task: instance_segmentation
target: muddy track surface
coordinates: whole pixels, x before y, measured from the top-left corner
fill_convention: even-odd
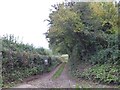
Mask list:
[[[75,80],[70,78],[68,74],[67,64],[66,66],[65,64],[65,67],[62,73],[59,78],[58,78],[54,80],[52,80],[52,77],[54,74],[62,64],[60,65],[53,70],[52,72],[44,74],[39,76],[35,76],[34,78],[30,80],[26,80],[24,83],[17,85],[14,87],[12,88],[75,88],[77,84],[78,84],[81,89],[81,87],[86,88],[114,88],[113,86],[101,85],[96,83],[90,82],[84,80],[80,80],[79,82]]]

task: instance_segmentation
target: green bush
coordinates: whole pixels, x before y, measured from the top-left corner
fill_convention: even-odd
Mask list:
[[[2,38],[3,42],[3,46],[2,55],[3,55],[2,62],[2,75],[3,83],[3,87],[8,84],[14,82],[18,81],[22,81],[23,79],[33,75],[41,74],[46,72],[46,68],[43,61],[44,60],[49,58],[47,57],[51,57],[52,61],[51,59],[52,65],[47,68],[47,72],[51,71],[54,67],[61,63],[60,59],[56,57],[52,56],[49,56],[49,53],[46,53],[44,49],[42,48],[35,48],[31,45],[26,45],[21,43],[17,43],[17,41],[15,41],[15,37],[13,36],[7,36],[9,37],[4,37]]]
[[[19,80],[21,80],[26,77],[33,75],[45,73],[46,70],[44,69],[46,69],[44,65],[43,60],[48,58],[48,56],[42,56],[38,54],[39,55],[34,55],[27,52],[23,52],[22,55],[17,54],[19,53],[8,51],[7,52],[5,51],[4,50],[5,54],[5,58],[1,59],[3,60],[2,63],[3,61],[2,65],[3,69],[2,73],[3,77],[3,81],[4,85],[6,83],[13,82]],[[51,57],[52,61],[52,65],[49,67],[47,69],[48,73],[50,71],[56,66],[62,62],[57,58],[55,57]]]
[[[106,83],[111,84],[109,83],[114,84],[120,84],[120,66],[114,66],[110,64],[106,64],[102,65],[97,65],[93,67],[82,73],[81,77],[92,80],[98,81],[104,83]]]

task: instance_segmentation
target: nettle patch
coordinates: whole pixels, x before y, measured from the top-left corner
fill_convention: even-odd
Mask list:
[[[120,66],[114,66],[109,64],[105,64],[103,65],[97,65],[91,68],[84,72],[83,72],[81,76],[84,78],[91,80],[98,81],[101,83],[114,84],[120,84]]]

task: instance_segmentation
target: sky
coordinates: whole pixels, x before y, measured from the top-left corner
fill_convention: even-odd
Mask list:
[[[62,0],[0,0],[0,36],[3,36],[5,34],[14,34],[17,38],[19,35],[20,41],[21,41],[26,44],[28,44],[26,43],[32,44],[36,47],[43,47],[47,49],[49,48],[48,45],[48,43],[46,39],[44,34],[48,29],[48,23],[43,21],[46,19],[48,19],[48,18],[50,11],[51,5],[55,4],[56,3],[64,1]]]
[[[46,19],[48,19],[48,18],[50,11],[51,5],[55,4],[56,3],[64,1],[65,0],[0,0],[0,36],[1,36],[5,34],[14,34],[16,37],[19,36],[20,40],[21,41],[26,44],[28,44],[26,43],[32,44],[36,47],[42,47],[48,49],[48,43],[46,39],[44,34],[48,29],[48,23],[43,21]]]

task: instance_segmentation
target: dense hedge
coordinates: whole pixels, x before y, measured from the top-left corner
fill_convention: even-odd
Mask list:
[[[51,56],[52,60],[52,65],[46,69],[44,64],[43,61],[43,60],[48,58],[48,56],[46,56],[34,54],[27,52],[21,52],[23,53],[19,52],[5,51],[4,52],[2,66],[2,72],[3,84],[4,84],[16,81],[21,80],[29,76],[33,75],[40,74],[51,71],[52,68],[59,64],[60,64],[60,60],[58,58],[52,57]]]
[[[3,50],[1,51],[2,55],[2,80],[3,84],[2,87],[6,87],[10,85],[9,84],[13,82],[13,83],[15,82],[22,81],[23,79],[33,75],[42,74],[50,71],[55,67],[61,63],[60,59],[58,58],[60,57],[51,56],[47,52],[46,54],[45,49],[41,48],[34,48],[34,47],[30,45],[26,45],[21,43],[16,43],[18,42],[14,41],[14,37],[12,36],[7,37],[9,38],[4,37],[2,38]],[[43,60],[50,58],[51,57],[51,65],[48,67],[45,66]]]
[[[115,35],[109,35],[108,37],[104,38],[107,42],[108,44],[109,45],[105,48],[100,48],[100,46],[99,45],[95,47],[99,48],[94,54],[88,53],[84,53],[84,50],[80,47],[76,45],[73,50],[69,59],[70,62],[69,63],[71,67],[71,73],[72,75],[77,77],[78,79],[79,77],[91,80],[97,81],[101,83],[111,84],[115,84],[120,85],[120,50],[118,48],[119,40],[117,34],[113,34]],[[93,66],[93,67],[89,69],[86,71],[84,71],[84,68],[82,72],[80,71],[79,71],[78,67],[80,67],[81,63],[84,64],[84,63],[88,63]]]

